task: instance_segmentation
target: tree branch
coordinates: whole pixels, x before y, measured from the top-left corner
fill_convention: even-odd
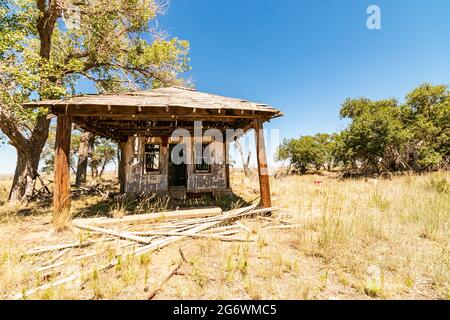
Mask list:
[[[18,126],[19,121],[15,121],[14,117],[12,116],[11,112],[7,111],[6,107],[2,105],[0,108],[0,128],[5,135],[10,139],[10,143],[16,148],[21,151],[25,151],[28,147],[28,141],[23,135],[20,130]]]

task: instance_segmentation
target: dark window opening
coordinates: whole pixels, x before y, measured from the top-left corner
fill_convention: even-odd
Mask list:
[[[195,166],[195,172],[198,173],[210,173],[211,171],[211,164],[210,166],[211,161],[207,161],[209,156],[210,157],[212,156],[207,152],[205,150],[208,146],[211,143],[203,143],[201,147],[201,153],[199,154],[198,155],[196,151],[195,154],[195,162],[194,160]]]
[[[144,165],[145,173],[158,172],[160,171],[160,145],[158,144],[145,144],[145,152],[144,161],[145,161]]]

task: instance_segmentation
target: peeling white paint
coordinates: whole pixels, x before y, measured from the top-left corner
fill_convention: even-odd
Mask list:
[[[126,145],[124,158],[125,164],[125,192],[129,193],[151,191],[159,193],[168,193],[169,184],[169,145],[163,147],[161,138],[157,137],[145,138],[147,137],[129,137]],[[227,182],[225,158],[226,154],[224,143],[218,142],[214,142],[210,145],[211,151],[215,158],[214,164],[211,164],[211,173],[194,173],[195,166],[193,163],[193,139],[187,138],[183,138],[183,142],[186,143],[186,150],[189,160],[187,164],[187,192],[208,192],[223,191],[227,190]],[[157,143],[161,144],[160,165],[160,173],[144,173],[144,143]]]

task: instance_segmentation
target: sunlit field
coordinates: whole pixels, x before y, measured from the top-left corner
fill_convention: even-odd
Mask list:
[[[240,221],[251,230],[252,242],[227,242],[191,239],[178,242],[159,251],[138,257],[128,256],[118,265],[106,271],[98,271],[97,267],[105,263],[121,250],[113,242],[98,244],[98,250],[108,248],[105,253],[77,263],[83,277],[78,281],[41,291],[26,298],[33,299],[144,299],[160,284],[180,258],[179,251],[180,246],[188,261],[159,291],[154,299],[450,299],[449,245],[450,177],[449,173],[433,173],[419,176],[412,175],[394,176],[391,180],[375,179],[340,179],[335,176],[307,175],[271,179],[273,205],[282,208],[269,218],[255,218]],[[50,203],[32,203],[27,207],[6,204],[10,179],[3,177],[0,182],[0,299],[11,298],[29,289],[50,282],[70,265],[64,264],[50,272],[36,271],[36,264],[56,259],[56,252],[38,256],[25,255],[26,251],[37,246],[69,242],[94,236],[75,228],[59,233],[52,231]],[[229,207],[259,200],[257,177],[246,178],[239,170],[232,173],[232,186],[236,195],[233,199],[196,200],[188,205],[214,204]],[[92,214],[126,215],[130,213],[126,205],[89,195],[72,201],[75,215]],[[143,212],[165,210],[171,205],[167,200],[157,199],[137,208]],[[67,254],[57,261],[64,261],[75,258]]]

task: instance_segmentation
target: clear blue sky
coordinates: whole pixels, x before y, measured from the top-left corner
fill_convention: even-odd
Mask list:
[[[280,137],[296,137],[300,135],[337,131],[345,127],[345,122],[339,120],[338,113],[344,98],[365,96],[374,99],[392,97],[402,99],[408,91],[424,82],[430,82],[434,84],[450,84],[450,0],[341,0],[283,0],[172,0],[167,16],[159,17],[159,26],[173,36],[191,41],[191,74],[198,90],[268,103],[280,109],[285,113],[285,117],[273,121],[267,127],[280,129]],[[382,30],[369,30],[366,26],[366,8],[373,3],[381,7]],[[1,162],[0,173],[12,173],[15,165],[15,153],[12,148],[1,146],[0,151]]]

